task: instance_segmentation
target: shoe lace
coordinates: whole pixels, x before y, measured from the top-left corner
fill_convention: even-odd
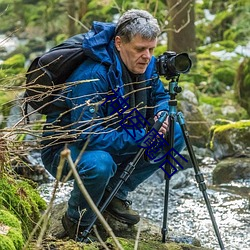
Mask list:
[[[130,200],[125,200],[123,201],[123,205],[124,205],[126,209],[128,209],[130,205],[131,206],[132,205],[132,201]]]

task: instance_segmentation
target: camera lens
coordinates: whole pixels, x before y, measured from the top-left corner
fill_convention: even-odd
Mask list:
[[[181,53],[183,54],[179,54],[174,58],[175,62],[174,63],[176,71],[180,73],[185,73],[190,70],[191,65],[191,61],[187,54],[185,53]]]

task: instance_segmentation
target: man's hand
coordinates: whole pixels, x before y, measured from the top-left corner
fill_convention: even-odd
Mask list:
[[[169,120],[167,115],[167,118],[166,118],[158,132],[160,134],[164,136],[165,136],[168,131],[169,131]],[[162,112],[163,112],[165,111],[160,111],[154,118],[155,123],[159,118]]]

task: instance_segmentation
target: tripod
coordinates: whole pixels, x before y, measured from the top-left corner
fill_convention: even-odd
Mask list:
[[[191,161],[194,168],[196,181],[197,181],[199,188],[203,195],[213,226],[218,242],[220,246],[221,250],[225,250],[220,234],[214,215],[212,209],[206,190],[206,186],[203,175],[201,172],[190,141],[189,134],[187,130],[183,114],[180,112],[177,113],[177,104],[176,95],[182,91],[181,87],[178,86],[178,82],[179,76],[175,79],[173,78],[169,83],[169,92],[170,96],[169,105],[169,115],[168,113],[169,121],[169,126],[168,141],[170,148],[174,148],[174,125],[176,116],[180,125]],[[164,243],[166,242],[167,226],[168,204],[169,184],[169,178],[171,175],[166,174],[171,172],[170,165],[173,163],[173,159],[167,154],[167,162],[170,162],[171,164],[165,164],[165,192],[164,211],[162,231],[162,242]]]

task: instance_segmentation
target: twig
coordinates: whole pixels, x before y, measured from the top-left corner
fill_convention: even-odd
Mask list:
[[[73,173],[74,178],[77,183],[80,190],[84,196],[90,207],[95,213],[107,232],[113,239],[115,244],[118,248],[120,250],[124,250],[122,246],[120,244],[118,240],[114,234],[111,228],[106,221],[96,206],[85,187],[76,169],[73,161],[71,157],[71,154],[69,149],[64,149],[61,153],[61,157],[67,159],[70,167]]]
[[[141,230],[141,223],[142,225],[141,219],[139,222],[138,229],[135,241],[134,250],[137,250],[138,248],[139,242],[139,238]]]
[[[100,236],[96,227],[96,225],[94,225],[93,228],[94,232],[102,246],[105,248],[103,249],[109,250],[108,246],[107,246]]]
[[[38,229],[42,223],[43,222],[42,228],[37,241],[37,247],[40,247],[42,242],[43,237],[45,233],[49,219],[51,215],[51,212],[54,200],[55,200],[55,196],[57,188],[58,188],[59,182],[62,172],[63,167],[66,159],[62,157],[61,156],[57,171],[56,180],[52,195],[48,206],[46,210],[42,216],[29,236],[29,237],[23,249],[24,250],[28,248],[30,242]]]
[[[87,27],[81,22],[72,16],[68,14],[68,17],[73,20],[77,23],[81,25],[79,26],[81,26],[85,29],[87,30],[85,31],[89,31],[89,28]]]

